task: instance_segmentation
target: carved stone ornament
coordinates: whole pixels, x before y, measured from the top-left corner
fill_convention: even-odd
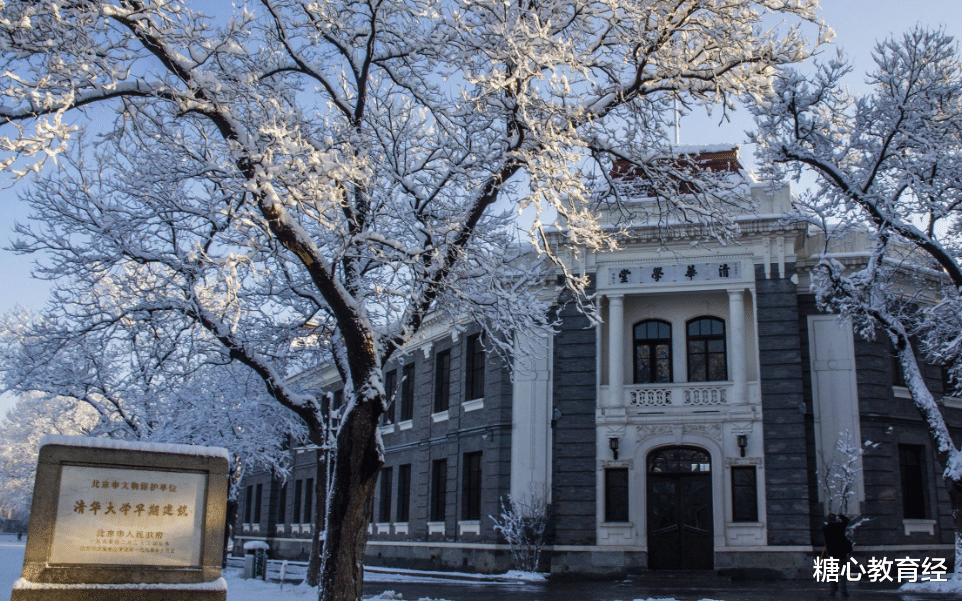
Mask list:
[[[672,434],[673,430],[671,425],[642,425],[637,427],[637,439],[639,442],[649,438],[657,436],[670,435]]]
[[[698,435],[706,437],[716,441],[721,441],[722,435],[722,428],[720,424],[691,424],[689,425],[685,425],[683,430],[685,435]]]

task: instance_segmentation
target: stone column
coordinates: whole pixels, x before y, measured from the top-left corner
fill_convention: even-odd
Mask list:
[[[623,295],[609,295],[608,328],[608,364],[609,386],[609,407],[619,407],[624,405],[623,388],[625,382],[624,373],[624,316]]]
[[[745,339],[744,306],[744,290],[729,290],[729,333],[728,338],[730,346],[728,350],[729,363],[731,371],[730,376],[733,382],[732,403],[742,403],[747,402],[746,344]]]

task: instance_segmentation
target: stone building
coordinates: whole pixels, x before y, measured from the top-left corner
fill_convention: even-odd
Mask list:
[[[382,431],[387,457],[372,512],[368,550],[369,564],[492,572],[509,568],[507,548],[492,527],[503,499],[539,493],[547,497],[550,522],[545,567],[555,573],[619,574],[650,569],[750,570],[760,574],[811,577],[812,559],[822,545],[821,524],[830,503],[816,476],[849,459],[855,469],[849,513],[870,518],[857,532],[856,557],[946,557],[951,567],[953,536],[948,500],[925,426],[908,396],[886,342],[862,340],[834,316],[820,313],[809,290],[809,272],[825,238],[791,219],[789,187],[749,182],[744,188],[755,209],[738,218],[740,236],[729,244],[690,244],[704,233],[681,225],[661,244],[654,227],[638,223],[619,252],[586,255],[580,268],[592,276],[602,325],[595,327],[569,304],[561,309],[561,326],[554,336],[519,347],[514,374],[500,358],[486,352],[477,328],[455,329],[444,323],[429,323],[417,342],[386,369],[385,382],[396,398]],[[268,541],[275,556],[307,558],[317,449],[292,449],[293,473],[283,484],[266,473],[251,473],[246,479],[236,539]],[[923,368],[953,430],[962,433],[962,401],[947,394],[939,366]],[[735,148],[712,148],[698,156],[744,177]],[[851,237],[834,245],[839,257],[856,264],[864,255],[865,241]],[[837,442],[876,442],[861,458],[839,455]],[[318,389],[336,391],[339,386],[333,373],[312,374]]]

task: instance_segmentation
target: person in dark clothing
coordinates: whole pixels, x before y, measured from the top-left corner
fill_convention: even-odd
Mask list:
[[[853,548],[852,542],[847,535],[847,531],[850,521],[847,516],[832,513],[828,515],[823,526],[823,533],[825,544],[825,556],[836,559],[840,568],[838,582],[831,582],[831,591],[833,595],[841,588],[842,596],[847,596],[847,576],[841,573],[842,568],[848,561]]]

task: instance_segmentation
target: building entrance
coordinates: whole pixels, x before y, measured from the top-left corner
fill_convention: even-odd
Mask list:
[[[696,447],[671,447],[654,450],[649,454],[647,473],[647,542],[649,569],[676,570],[713,570],[714,552],[712,506],[711,464],[709,453]]]

